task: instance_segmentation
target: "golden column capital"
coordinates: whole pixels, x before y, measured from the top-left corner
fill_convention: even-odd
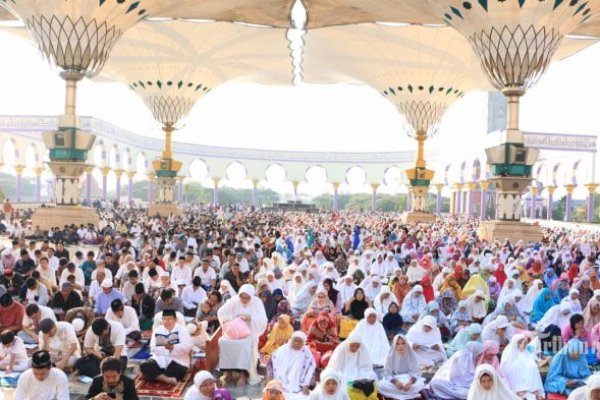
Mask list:
[[[26,168],[24,165],[15,165],[14,168],[16,172],[17,175],[22,175],[22,174]]]
[[[251,181],[254,189],[256,189],[257,188],[260,181],[259,179],[252,179]]]
[[[435,189],[436,187],[437,192],[441,192],[446,185],[442,183],[436,183],[438,184],[434,184]]]
[[[133,180],[134,177],[136,173],[135,171],[126,171],[127,176],[130,181]]]
[[[92,171],[96,168],[92,165],[89,165],[85,167],[85,173],[89,175],[90,175],[94,172]]]
[[[177,176],[176,179],[181,183],[183,183],[186,178],[185,176],[179,175],[181,176]]]
[[[556,186],[551,186],[553,185],[549,186],[548,186],[544,188],[548,191],[549,195],[553,195],[556,189]]]
[[[102,176],[107,176],[111,170],[111,168],[109,167],[101,167],[101,172]]]
[[[380,185],[379,183],[371,183],[370,185],[372,189],[373,192],[377,192],[378,189]]]
[[[297,189],[300,182],[295,180],[293,182],[292,180],[292,184],[295,190],[296,189]]]
[[[155,172],[148,172],[146,175],[148,180],[151,181],[153,181],[156,177],[156,176]]]
[[[118,168],[120,169],[115,169],[114,172],[117,178],[120,178],[123,174],[126,171],[123,169]]]
[[[599,186],[600,188],[600,184],[596,183],[589,183],[584,186],[588,189],[589,194],[590,193],[595,193],[598,188]]]
[[[458,191],[462,191],[463,187],[464,189],[464,184],[462,183],[456,183],[455,185],[455,189]]]
[[[214,179],[213,177],[214,186],[217,187],[218,187],[222,179],[223,178],[216,177]]]
[[[483,180],[479,182],[479,185],[482,191],[487,191],[491,183],[490,182],[486,180]]]
[[[465,185],[468,190],[471,191],[475,190],[477,187],[477,182],[467,182]]]
[[[332,182],[332,185],[335,190],[339,189],[339,188],[341,184],[340,182]]]
[[[531,186],[530,188],[529,186],[530,191],[533,196],[535,196],[539,194],[539,188],[535,186]]]
[[[567,194],[572,194],[575,189],[578,186],[574,184],[568,184],[564,185]]]
[[[44,168],[42,167],[36,167],[34,170],[35,175],[37,176],[41,176],[44,171]]]

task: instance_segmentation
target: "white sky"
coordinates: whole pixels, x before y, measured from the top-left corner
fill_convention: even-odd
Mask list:
[[[344,85],[304,85],[285,87],[270,87],[240,83],[229,83],[217,88],[200,100],[175,136],[175,140],[210,145],[273,149],[286,149],[320,151],[392,151],[414,149],[415,145],[401,130],[401,118],[396,109],[374,90],[367,87]],[[600,90],[600,45],[595,45],[578,54],[552,66],[536,87],[530,90],[523,100],[521,114],[522,130],[559,133],[597,134],[599,130]],[[55,115],[62,113],[64,98],[63,82],[41,57],[36,49],[21,39],[0,30],[0,52],[3,56],[0,65],[0,114]],[[141,100],[123,84],[97,83],[86,80],[80,84],[78,114],[95,116],[127,129],[154,137],[161,137],[161,132]],[[484,93],[473,93],[458,102],[447,112],[438,135],[427,143],[426,151],[442,160],[451,160],[458,155],[480,151],[485,137],[486,97]],[[278,185],[277,190],[292,190]],[[575,193],[582,197],[582,190]]]

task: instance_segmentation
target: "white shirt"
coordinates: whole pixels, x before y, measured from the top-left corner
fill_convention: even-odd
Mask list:
[[[105,280],[108,280],[113,281],[113,278],[112,271],[106,268],[104,268],[101,270],[105,272]],[[98,271],[98,269],[94,269],[96,270],[92,271],[91,279],[92,281],[96,279],[96,275]]]
[[[89,299],[92,299],[94,303],[96,302],[98,294],[102,292],[102,288],[100,282],[99,284],[97,280],[93,280],[90,285],[88,291],[88,295]]]
[[[190,285],[192,277],[192,272],[191,268],[187,265],[185,265],[181,267],[178,265],[172,269],[171,276],[171,280],[176,281],[182,280],[184,281],[186,285]]]
[[[60,278],[60,285],[62,285],[62,283],[67,282],[67,278],[70,274],[75,276],[75,282],[82,287],[85,285],[85,278],[82,270],[78,267],[76,267],[74,273],[71,273],[66,267],[62,272]]]
[[[38,305],[39,308],[41,313],[40,321],[47,318],[51,319],[56,322],[56,317],[52,309],[46,306]],[[25,313],[23,317],[22,323],[22,327],[26,328],[30,328],[33,329],[33,324],[31,318]]]
[[[155,328],[151,339],[150,346],[152,357],[156,361],[160,368],[165,368],[169,365],[171,361],[175,362],[187,368],[189,367],[190,361],[190,352],[193,346],[191,338],[185,326],[175,324],[173,330],[168,331],[164,325]],[[168,350],[163,346],[157,346],[156,341],[157,335],[169,335],[175,333],[177,334],[179,343],[175,344],[173,350]]]
[[[9,360],[8,355],[15,355],[15,365],[26,362],[29,360],[23,339],[17,336],[14,337],[14,342],[11,346],[7,348],[2,344],[0,344],[0,358],[6,358],[6,362],[10,361]]]
[[[196,288],[195,289],[193,285],[189,285],[184,288],[181,296],[184,308],[189,309],[193,309],[197,308],[200,303],[207,297],[206,291],[201,287]]]
[[[81,355],[80,345],[73,326],[69,323],[62,321],[56,322],[56,334],[49,339],[48,348],[51,355],[56,355],[60,354],[64,355],[67,354],[72,344],[76,344],[77,349],[73,355],[79,358]],[[42,348],[46,345],[43,332],[39,332],[39,347]]]
[[[200,277],[203,285],[209,286],[212,284],[212,280],[216,280],[216,274],[215,270],[211,267],[209,266],[207,270],[205,271],[200,267],[196,269],[194,273],[194,277],[196,276]]]
[[[124,306],[124,310],[122,318],[118,318],[114,313],[110,307],[106,313],[105,319],[108,321],[115,321],[119,322],[123,325],[124,329],[126,335],[132,332],[140,331],[139,322],[138,316],[133,308],[129,306]]]
[[[32,368],[26,371],[19,377],[16,390],[13,396],[13,400],[69,400],[70,396],[67,376],[64,372],[56,368],[51,368],[49,376],[44,381],[39,381],[33,374]]]
[[[110,328],[110,341],[114,347],[123,346],[123,350],[121,354],[126,355],[126,351],[125,347],[126,337],[125,330],[123,326],[120,322],[114,321],[108,321]],[[88,329],[84,338],[84,348],[93,348],[96,350],[100,350],[99,345],[99,336],[95,335],[91,326]]]

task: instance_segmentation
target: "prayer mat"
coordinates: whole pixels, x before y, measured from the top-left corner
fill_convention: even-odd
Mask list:
[[[149,346],[148,344],[144,344],[140,349],[140,350],[135,353],[131,358],[133,360],[139,360],[143,361],[149,359],[151,355],[150,351]]]
[[[567,400],[568,397],[565,395],[553,393],[548,393],[547,395],[547,399],[550,400]]]
[[[445,400],[435,395],[432,390],[427,388],[428,389],[424,389],[421,393],[423,399],[428,400]],[[454,400],[461,400],[459,399],[451,399]]]
[[[18,379],[20,377],[21,373],[16,373],[12,373],[7,376],[4,372],[2,377],[0,377],[0,387],[3,388],[16,388]]]
[[[141,397],[177,398],[183,397],[186,388],[192,379],[192,373],[188,372],[184,378],[175,385],[172,385],[160,382],[147,382],[141,373],[136,376],[135,381],[135,386],[137,394]]]

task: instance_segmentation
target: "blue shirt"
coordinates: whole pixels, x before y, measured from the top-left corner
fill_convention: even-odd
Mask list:
[[[117,290],[113,288],[107,295],[104,291],[98,294],[95,307],[95,313],[98,315],[105,315],[109,308],[113,300],[119,299],[124,303],[124,298],[122,294]]]

